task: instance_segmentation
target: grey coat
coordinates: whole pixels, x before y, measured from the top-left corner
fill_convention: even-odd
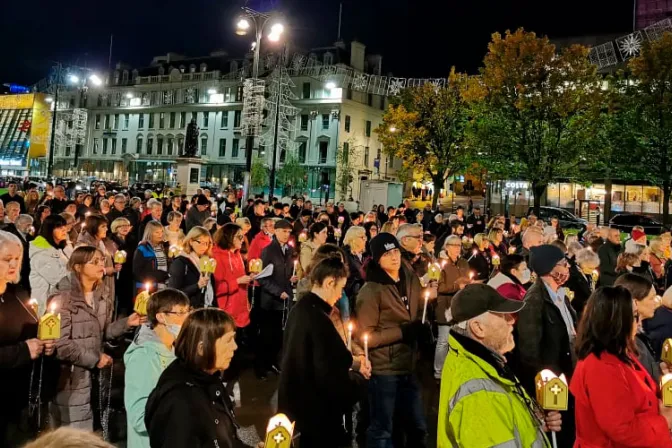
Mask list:
[[[78,278],[73,274],[59,283],[59,293],[49,298],[49,303],[55,303],[61,318],[61,337],[56,343],[56,356],[61,362],[57,393],[50,407],[50,413],[54,427],[71,426],[87,430],[93,430],[93,411],[91,403],[92,374],[103,352],[102,344],[104,339],[111,339],[121,336],[127,329],[127,317],[107,325],[108,315],[112,312],[106,301],[102,299],[102,285],[94,291],[94,309],[87,304]]]
[[[107,316],[109,324],[114,317],[115,301],[116,298],[115,283],[116,274],[109,275],[105,274],[103,278],[104,289],[103,290],[103,299],[107,302],[109,307],[114,311]],[[116,245],[110,239],[106,239],[102,242],[105,249],[103,253],[105,261],[105,268],[114,267],[113,257],[117,249]],[[95,238],[85,231],[82,231],[77,240],[76,247],[88,246],[96,248],[102,251],[102,247]]]

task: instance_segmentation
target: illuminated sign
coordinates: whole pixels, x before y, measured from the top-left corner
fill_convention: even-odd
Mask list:
[[[504,186],[508,189],[528,189],[529,187],[529,183],[524,181],[511,182],[507,181]]]

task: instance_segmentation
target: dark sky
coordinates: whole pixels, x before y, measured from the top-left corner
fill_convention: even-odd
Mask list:
[[[172,51],[198,56],[220,47],[232,54],[242,54],[249,41],[233,34],[234,17],[244,0],[133,0],[129,1],[49,0],[11,1],[4,2],[0,11],[0,82],[34,83],[48,73],[51,59],[106,69],[110,34],[114,34],[113,63],[121,60],[136,66],[146,66],[153,56]],[[632,29],[633,0],[461,0],[344,0],[343,37],[348,41],[355,38],[366,44],[369,50],[383,54],[383,69],[398,76],[419,77],[445,77],[453,64],[460,70],[474,72],[482,60],[492,32],[520,27],[553,37],[626,32]],[[293,37],[305,47],[329,45],[335,41],[337,33],[339,0],[277,0],[288,19]],[[276,0],[251,0],[268,2]]]

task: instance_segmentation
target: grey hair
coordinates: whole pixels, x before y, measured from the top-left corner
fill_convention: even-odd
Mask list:
[[[132,197],[130,201],[130,205],[132,206],[138,203],[141,203],[142,201],[142,199],[138,197]]]
[[[144,231],[142,239],[143,242],[150,242],[151,236],[153,232],[159,229],[164,230],[164,229],[161,223],[155,220],[152,220],[147,223],[145,228]]]
[[[19,258],[18,265],[19,273],[14,283],[18,283],[20,279],[21,272],[20,271],[22,265],[23,257],[23,246],[19,238],[15,235],[9,232],[0,230],[0,248],[5,248],[12,244],[16,245],[19,249]]]
[[[599,256],[590,248],[586,248],[577,252],[576,257],[576,261],[580,266],[587,263],[591,264],[596,266],[600,264]]]
[[[343,245],[349,247],[353,240],[357,240],[356,239],[366,235],[366,231],[364,227],[358,226],[351,226],[347,231],[344,238]]]
[[[18,218],[17,218],[15,222],[15,226],[20,230],[25,229],[33,224],[34,220],[34,219],[31,215],[27,214],[20,214]]]
[[[154,198],[152,198],[147,201],[147,208],[152,208],[156,206],[160,206],[162,209],[163,207],[162,203],[158,200]]]
[[[114,199],[115,201],[121,199],[126,200],[126,196],[123,194],[120,193],[116,195],[115,194]]]
[[[421,224],[413,224],[407,223],[402,225],[397,229],[396,238],[400,243],[404,237],[409,237],[413,229],[419,230],[421,234],[423,229]]]
[[[455,244],[458,243],[461,245],[462,243],[462,241],[460,237],[456,235],[449,235],[451,236],[447,237],[444,243],[444,248],[445,248],[451,243]]]
[[[568,250],[568,254],[571,256],[576,256],[580,251],[584,249],[583,245],[577,241],[572,241],[567,244],[566,245]]]

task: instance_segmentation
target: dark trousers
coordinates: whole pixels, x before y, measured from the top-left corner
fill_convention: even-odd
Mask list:
[[[260,346],[258,347],[256,369],[258,374],[264,374],[274,365],[279,366],[279,356],[282,348],[283,334],[282,322],[283,318],[283,311],[267,310],[259,309],[259,340]]]
[[[412,375],[373,375],[369,381],[369,394],[370,422],[367,434],[367,448],[400,448],[393,443],[393,432],[398,433],[394,430],[393,422],[398,421],[403,425],[403,430],[406,440],[406,446],[410,448],[426,448],[427,427],[422,404],[420,387],[416,378]],[[395,409],[400,410],[396,413],[400,418],[395,420]]]

